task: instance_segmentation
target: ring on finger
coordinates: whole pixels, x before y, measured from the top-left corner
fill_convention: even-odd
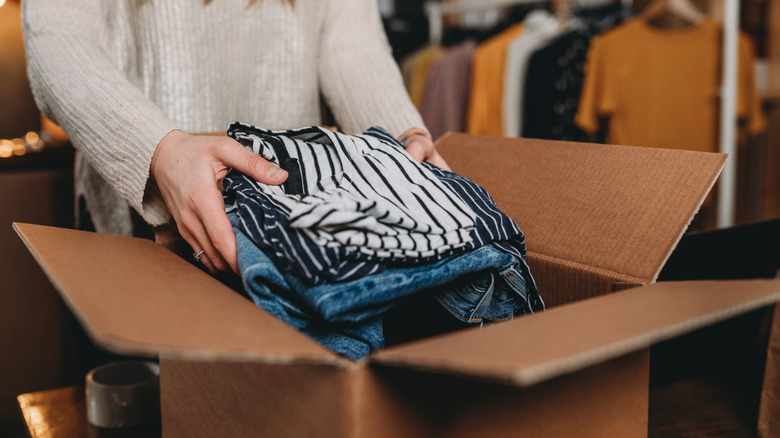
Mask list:
[[[201,250],[201,251],[194,253],[193,256],[194,257],[196,261],[201,262],[201,257],[205,252],[205,250]]]

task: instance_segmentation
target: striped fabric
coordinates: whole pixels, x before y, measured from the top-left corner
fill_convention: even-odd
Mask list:
[[[477,224],[472,235],[472,242],[467,249],[478,248],[494,242],[498,248],[524,259],[526,255],[526,249],[524,236],[517,224],[502,212],[496,205],[489,193],[483,188],[467,178],[456,173],[439,168],[426,162],[422,165],[430,170],[445,186],[451,190],[475,212]]]
[[[470,232],[474,225],[474,213],[433,175],[413,160],[394,139],[379,131],[374,135],[347,135],[316,127],[285,131],[268,131],[242,124],[232,124],[228,134],[247,146],[273,163],[286,167],[285,163],[293,166],[290,171],[301,193],[290,193],[290,186],[271,186],[254,183],[256,190],[275,205],[277,209],[289,217],[291,227],[302,231],[318,245],[346,247],[382,258],[399,259],[424,259],[466,245],[470,240]],[[286,160],[279,159],[282,153]]]
[[[225,180],[223,193],[228,211],[238,210],[240,229],[262,250],[284,262],[282,268],[299,276],[309,284],[350,281],[404,265],[432,262],[494,242],[506,251],[525,257],[524,236],[515,223],[500,211],[486,191],[466,178],[426,163],[419,165],[402,152],[402,145],[380,128],[372,128],[359,136],[346,136],[314,127],[297,130],[272,132],[241,124],[233,124],[229,130],[229,135],[274,163],[302,158],[301,181],[290,185],[310,195],[288,193],[291,186],[265,186],[236,171],[231,172]],[[415,243],[411,238],[390,238],[372,231],[389,229],[401,235],[386,219],[380,221],[369,213],[392,214],[397,222],[407,224],[401,231],[434,229],[468,219],[470,226],[457,229],[458,234],[448,230],[446,235],[458,238],[446,248],[436,247],[433,251],[405,250],[406,258],[398,244]],[[376,204],[351,194],[343,198],[331,196],[334,203],[329,210],[326,202],[335,191],[330,188],[355,189],[356,183],[369,179],[368,171],[380,171],[371,187],[356,186],[365,193],[380,197]],[[395,197],[416,202],[417,207],[410,211],[387,201]],[[388,248],[364,248],[357,243],[372,239],[393,244]],[[443,242],[443,237],[419,232],[415,236],[425,237],[421,242],[428,247],[435,238]],[[363,228],[348,226],[341,230],[330,216],[345,218],[344,224],[359,223]],[[341,148],[361,152],[357,158],[333,152]],[[343,175],[358,173],[356,169],[363,171],[360,179]],[[410,184],[410,179],[423,181],[425,185]],[[322,223],[329,225],[321,229],[308,228]],[[318,221],[315,210],[328,217]],[[348,237],[352,234],[366,234],[371,237]],[[371,161],[357,167],[354,161]],[[291,168],[290,180],[299,174]],[[438,202],[448,202],[455,207],[445,207]]]
[[[531,313],[544,310],[545,306],[534,279],[525,261],[527,250],[524,234],[515,222],[501,211],[487,191],[483,188],[467,178],[456,173],[439,168],[424,161],[423,166],[429,169],[444,184],[463,200],[476,214],[476,226],[472,234],[472,241],[468,248],[470,250],[490,244],[501,250],[517,257],[523,267],[517,267],[524,277],[526,289],[526,301],[523,313]]]

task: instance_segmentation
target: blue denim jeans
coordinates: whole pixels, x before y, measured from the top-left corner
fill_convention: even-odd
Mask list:
[[[481,323],[485,320],[494,322],[511,319],[516,315],[533,313],[533,309],[528,300],[528,291],[526,279],[523,273],[527,268],[523,260],[516,260],[510,265],[502,268],[468,274],[431,291],[435,299],[456,318],[464,322],[474,324]]]
[[[430,290],[441,304],[455,317],[464,322],[479,323],[484,319],[496,321],[512,318],[516,314],[525,313],[527,308],[525,282],[522,278],[524,262],[513,255],[489,245],[433,263],[411,267],[391,268],[378,274],[343,283],[328,283],[311,287],[295,275],[281,271],[275,262],[265,254],[239,229],[236,214],[232,212],[228,214],[236,234],[239,268],[246,293],[255,304],[308,335],[327,348],[356,360],[385,345],[382,327],[382,314],[405,297],[415,293]]]
[[[368,355],[372,351],[384,348],[384,338],[381,316],[375,316],[358,323],[345,324],[331,323],[320,318],[300,296],[294,292],[287,279],[293,275],[282,273],[274,262],[260,250],[246,235],[236,228],[233,215],[229,214],[233,223],[236,237],[239,268],[245,292],[254,304],[307,335],[318,343],[335,352],[356,360]]]
[[[524,284],[521,293],[514,293],[509,287],[496,288],[494,284],[503,282],[494,280],[494,271],[511,271],[516,264],[516,256],[499,250],[490,244],[477,249],[433,263],[411,267],[391,268],[378,274],[343,283],[329,283],[308,287],[295,277],[288,279],[288,284],[323,318],[332,322],[358,322],[386,311],[400,300],[412,294],[438,287],[437,298],[456,317],[466,322],[480,322],[483,314],[496,315],[491,320],[506,319],[514,315],[516,305],[501,305],[491,298],[495,295],[519,300],[524,305],[526,298]]]

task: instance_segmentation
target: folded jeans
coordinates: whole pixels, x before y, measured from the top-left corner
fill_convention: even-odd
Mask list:
[[[327,348],[351,358],[358,359],[373,351],[385,347],[381,315],[404,298],[415,293],[433,293],[436,300],[456,318],[467,323],[479,323],[484,319],[496,321],[512,318],[516,314],[526,313],[531,309],[526,300],[525,282],[522,278],[523,261],[514,255],[502,251],[490,245],[431,264],[386,270],[380,274],[342,283],[322,284],[311,288],[300,278],[293,274],[281,271],[274,260],[262,252],[238,227],[236,212],[230,212],[229,217],[236,233],[239,266],[245,291],[255,304],[308,335]]]

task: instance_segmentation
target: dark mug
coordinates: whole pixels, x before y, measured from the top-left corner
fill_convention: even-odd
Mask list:
[[[120,428],[136,426],[159,420],[160,414],[159,365],[149,361],[125,361],[111,363],[97,367],[88,373],[86,379],[86,406],[88,422],[94,426],[105,428]]]

